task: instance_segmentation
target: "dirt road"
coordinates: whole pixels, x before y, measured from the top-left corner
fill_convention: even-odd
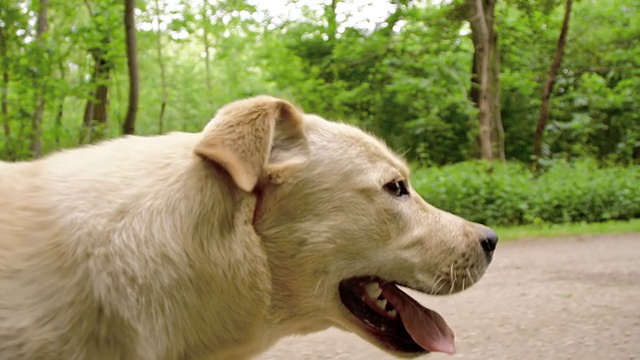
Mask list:
[[[456,334],[457,355],[432,354],[419,358],[424,360],[485,359],[525,360],[532,359],[596,359],[615,360],[640,359],[640,234],[624,235],[591,236],[555,239],[526,240],[500,244],[494,262],[483,279],[468,291],[445,297],[435,297],[409,292],[419,301],[443,315]],[[354,335],[332,329],[321,333],[299,338],[284,339],[259,360],[289,359],[394,359]]]

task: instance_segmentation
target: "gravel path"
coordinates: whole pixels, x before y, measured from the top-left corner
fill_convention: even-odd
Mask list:
[[[623,235],[587,236],[553,239],[535,239],[499,244],[495,259],[483,279],[468,291],[445,297],[434,297],[410,292],[412,296],[444,316],[456,334],[457,354],[450,356],[437,353],[419,358],[428,360],[485,359],[523,360],[528,359],[597,359],[614,360],[640,359],[640,234]],[[293,359],[394,359],[356,336],[333,329],[308,336],[284,339],[268,352],[262,355],[258,360]]]

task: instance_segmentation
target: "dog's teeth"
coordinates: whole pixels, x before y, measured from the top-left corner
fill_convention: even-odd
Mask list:
[[[370,320],[364,319],[364,322],[371,327],[374,327],[374,324],[369,321]]]
[[[364,286],[366,291],[368,295],[371,299],[375,299],[379,297],[380,296],[382,291],[378,283],[376,282],[373,282],[369,283]]]
[[[377,300],[376,303],[381,309],[385,309],[385,308],[387,304],[387,300],[385,299],[381,300]]]
[[[388,313],[390,317],[395,318],[397,315],[397,311],[394,309],[387,312]]]

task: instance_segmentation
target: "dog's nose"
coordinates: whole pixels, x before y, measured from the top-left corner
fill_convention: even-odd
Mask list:
[[[494,231],[489,229],[484,236],[480,241],[483,249],[486,255],[490,258],[493,254],[496,248],[498,240],[498,236]]]

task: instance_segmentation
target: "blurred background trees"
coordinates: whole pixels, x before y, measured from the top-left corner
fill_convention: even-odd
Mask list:
[[[423,1],[309,0],[286,1],[228,0],[153,0],[141,1],[93,0],[78,2],[35,0],[0,0],[0,64],[2,68],[0,158],[13,160],[33,158],[49,152],[131,132],[153,134],[176,130],[199,131],[218,108],[235,99],[263,93],[286,97],[308,111],[360,125],[380,136],[417,165],[442,165],[480,158],[496,161],[507,160],[545,165],[564,159],[592,158],[599,162],[638,163],[640,155],[640,3],[636,0],[574,0],[561,58],[555,63],[567,0],[477,0]],[[534,157],[534,141],[548,77],[554,82],[548,93],[548,112],[538,151]],[[127,37],[125,9],[134,9],[135,32]],[[136,84],[139,88],[138,107],[134,106]],[[127,65],[137,59],[137,72]],[[132,50],[126,39],[138,41]]]

